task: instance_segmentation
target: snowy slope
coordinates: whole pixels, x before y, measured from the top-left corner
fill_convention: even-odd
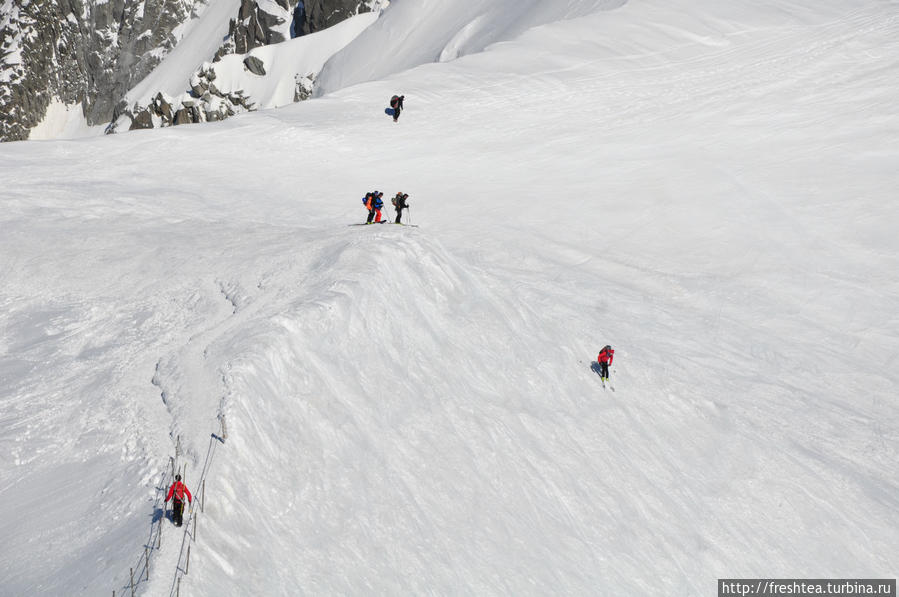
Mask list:
[[[185,90],[190,76],[203,61],[209,59],[221,46],[228,33],[228,22],[235,16],[240,5],[240,0],[219,0],[208,4],[198,18],[190,20],[177,33],[182,36],[180,41],[153,72],[146,77],[126,94],[125,101],[130,104],[136,102],[146,102],[159,91],[175,97]]]
[[[384,17],[360,35],[359,39],[328,62],[318,84],[319,93],[325,93],[361,82],[382,79],[397,72],[436,61],[442,62],[480,51],[490,44],[513,39],[530,28],[565,19],[570,19],[623,6],[625,0],[568,0],[564,2],[542,2],[538,0],[501,1],[491,0],[470,0],[463,6],[442,0],[421,0],[417,2],[394,2],[384,13]]]
[[[518,12],[519,2],[479,4],[492,15],[508,14],[508,32],[459,49],[458,60],[405,62],[420,36],[449,41],[460,32],[443,3],[430,2],[404,52],[386,52],[371,82],[351,71],[321,98],[220,123],[73,141],[14,143],[0,147],[3,180],[0,284],[0,498],[12,514],[0,521],[0,594],[122,594],[132,568],[161,530],[142,595],[167,595],[177,588],[183,533],[160,518],[160,494],[177,440],[191,491],[205,466],[207,499],[180,589],[190,595],[309,594],[706,595],[719,577],[890,577],[899,576],[899,503],[897,484],[899,318],[897,170],[899,119],[894,108],[899,26],[891,2],[692,2],[566,3],[571,13]],[[365,219],[360,196],[372,188],[410,193],[412,226],[347,226]],[[375,53],[395,43],[392,25],[414,3],[396,2],[343,53]],[[606,342],[617,348],[612,391],[601,387],[589,362]],[[383,112],[387,97],[403,91],[408,107],[396,125]],[[226,413],[228,440],[216,442],[220,411]]]
[[[367,12],[348,19],[325,30],[280,43],[256,48],[244,55],[229,55],[209,66],[216,74],[215,85],[222,94],[242,92],[252,100],[256,109],[263,109],[283,106],[294,102],[295,80],[297,76],[317,75],[326,61],[378,18],[378,12]],[[266,72],[265,76],[255,75],[245,68],[243,61],[248,55],[262,60]]]
[[[317,75],[326,61],[378,18],[379,12],[370,12],[357,15],[325,30],[283,42],[256,48],[245,54],[233,54],[225,56],[218,62],[205,62],[197,57],[210,58],[220,46],[209,45],[216,40],[221,44],[223,26],[227,32],[228,20],[233,14],[217,9],[194,25],[198,32],[196,36],[187,37],[153,73],[127,94],[126,101],[133,103],[161,92],[172,100],[174,111],[185,105],[195,105],[199,100],[189,92],[198,71],[207,71],[217,91],[210,100],[210,109],[232,94],[245,97],[254,110],[278,107],[294,102],[298,78]],[[255,74],[244,65],[246,57],[255,57],[262,62],[265,74]],[[128,116],[122,114],[117,124],[121,131],[131,124]]]

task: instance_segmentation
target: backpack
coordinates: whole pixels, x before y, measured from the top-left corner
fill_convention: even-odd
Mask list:
[[[390,106],[395,109],[397,106],[399,101],[399,97],[397,95],[393,95],[395,96],[392,96],[390,102]]]

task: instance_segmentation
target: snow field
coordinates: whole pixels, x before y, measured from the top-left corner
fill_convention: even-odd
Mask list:
[[[207,505],[182,588],[193,594],[707,594],[719,577],[896,577],[897,381],[896,207],[887,199],[897,184],[893,71],[897,35],[885,5],[694,3],[677,6],[632,1],[618,9],[542,26],[450,62],[396,71],[302,104],[207,125],[116,136],[112,139],[0,146],[4,179],[2,337],[4,445],[18,445],[17,459],[0,467],[0,497],[31,516],[29,526],[7,519],[0,531],[18,546],[1,554],[0,586],[55,594],[64,586],[92,594],[120,584],[152,522],[155,485],[180,434],[190,472],[201,468],[223,399],[230,439],[218,448],[207,483]],[[361,195],[374,189],[409,192],[415,228],[346,226],[364,220]],[[163,546],[146,594],[170,594],[177,535],[164,525]],[[588,363],[606,342],[616,346],[612,391],[602,389]],[[382,113],[389,96],[405,92],[408,107],[397,125]],[[99,528],[88,514],[111,494],[109,523]],[[374,52],[363,34],[344,52]],[[37,564],[37,552],[56,564],[51,571]],[[434,37],[454,37],[433,19]],[[375,25],[391,31],[390,10]]]

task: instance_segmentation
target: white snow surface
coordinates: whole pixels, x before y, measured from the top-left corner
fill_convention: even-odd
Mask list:
[[[384,18],[362,34],[356,42],[329,61],[318,83],[319,93],[325,93],[360,82],[382,79],[398,71],[437,61],[443,62],[480,51],[490,44],[515,38],[530,28],[548,23],[604,11],[623,5],[625,0],[572,0],[549,2],[542,0],[468,0],[462,10],[458,4],[444,0],[420,0],[416,2],[395,2],[384,11]],[[439,23],[439,27],[420,26],[422,22]]]
[[[141,596],[182,595],[709,595],[720,577],[899,577],[899,237],[899,115],[896,108],[899,26],[895,1],[775,0],[633,0],[627,3],[479,1],[463,20],[452,2],[397,0],[328,67],[331,93],[309,101],[208,124],[84,139],[0,144],[0,380],[0,595],[126,595],[132,566]],[[204,468],[206,499],[197,527],[174,528],[161,514],[161,497],[178,441],[178,465],[196,496]],[[364,226],[363,192],[410,193],[409,226]],[[609,389],[604,389],[589,363],[607,342],[617,349]],[[383,112],[391,93],[406,95],[406,110],[396,125]],[[349,57],[368,56],[379,65],[369,78]],[[138,563],[159,534],[146,582]],[[404,40],[395,35],[412,13],[418,19]],[[436,40],[428,54],[416,55],[422,39]]]
[[[30,130],[29,140],[69,139],[102,134],[106,126],[88,126],[81,104],[72,105],[66,104],[57,98],[53,98],[48,107],[44,119],[37,125]]]

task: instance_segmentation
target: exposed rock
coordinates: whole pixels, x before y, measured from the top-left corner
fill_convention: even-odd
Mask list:
[[[199,113],[195,107],[186,108],[186,107],[179,110],[175,113],[174,125],[186,124],[199,122]]]
[[[154,113],[162,119],[163,125],[171,124],[173,119],[172,107],[171,102],[166,99],[160,91],[153,101],[152,106]]]
[[[256,15],[257,23],[264,41],[263,45],[268,45],[285,41],[287,38],[284,33],[276,29],[288,21],[290,13],[286,7],[281,15],[273,15],[267,12],[261,10],[257,10]]]
[[[247,19],[255,12],[258,7],[257,3],[253,0],[242,0],[241,5],[238,11],[237,21],[243,21]]]
[[[206,0],[111,0],[103,3],[80,0],[62,0],[57,2],[14,2],[2,4],[9,13],[0,14],[0,72],[9,72],[8,80],[0,84],[0,142],[27,138],[31,128],[43,119],[51,99],[56,98],[69,105],[81,104],[87,122],[92,125],[106,122],[122,111],[121,100],[127,91],[148,74],[177,41],[170,33],[186,20]],[[20,55],[22,62],[11,63]]]
[[[295,85],[294,102],[304,101],[310,97],[311,97],[314,87],[315,73],[309,73],[308,75],[302,76],[297,75],[295,79]]]
[[[198,73],[194,73],[190,79],[190,87],[192,92],[196,97],[200,97],[208,91],[208,85],[204,79],[200,77]]]
[[[265,76],[266,74],[263,61],[255,56],[247,56],[243,61],[245,68],[254,74],[261,76]]]
[[[371,11],[375,2],[371,1],[349,0],[304,0],[305,18],[301,25],[296,28],[297,36],[311,33],[325,29],[342,21],[356,14]],[[296,2],[292,2],[295,7]]]
[[[149,109],[145,109],[136,114],[129,129],[129,130],[144,129],[149,129],[154,128],[153,123],[152,115]]]

